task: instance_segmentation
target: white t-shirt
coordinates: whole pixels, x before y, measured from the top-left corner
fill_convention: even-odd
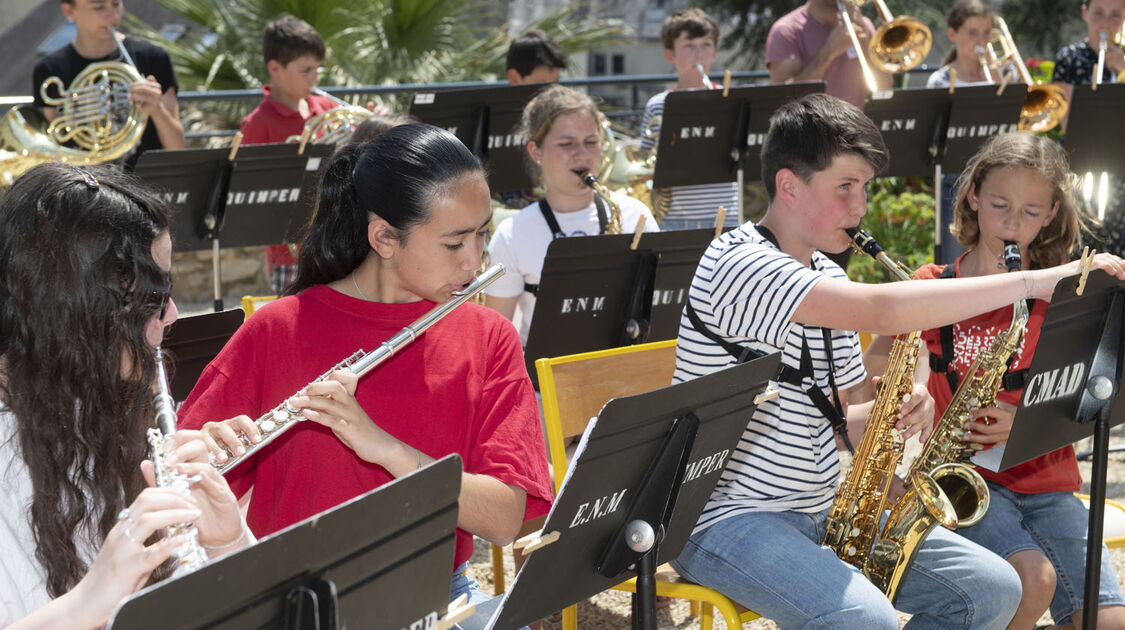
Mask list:
[[[30,520],[33,491],[32,483],[16,437],[16,419],[6,406],[0,403],[0,627],[13,623],[50,602],[51,598],[47,590],[45,570],[36,557],[36,545]],[[80,556],[88,565],[96,555],[96,548],[80,536],[76,540]]]
[[[713,225],[717,210],[721,205],[727,209],[724,221],[724,227],[734,227],[738,225],[738,194],[736,182],[671,187],[670,206],[665,221],[697,221],[704,225]],[[660,132],[660,122],[650,125],[653,118],[663,116],[665,100],[670,91],[666,90],[651,97],[646,105],[641,124],[641,129],[650,128],[655,134]],[[642,149],[651,150],[656,144],[656,136],[642,137],[640,145]]]
[[[525,283],[538,285],[547,249],[554,237],[536,201],[501,224],[489,243],[489,252],[492,263],[504,263],[507,273],[484,290],[486,295],[503,298],[518,296],[517,313],[521,343],[526,345],[536,298],[524,289]],[[554,214],[561,230],[568,237],[598,235],[600,231],[596,206],[592,204],[584,210]],[[641,215],[646,215],[644,232],[660,231],[646,205],[630,197],[613,193],[611,199],[620,206],[622,233],[632,233]]]
[[[821,328],[792,322],[792,314],[815,284],[825,277],[847,278],[842,269],[819,252],[814,252],[812,270],[775,247],[749,222],[713,241],[700,262],[690,288],[689,301],[710,331],[733,343],[767,353],[781,351],[783,364],[799,370],[803,339],[808,344],[816,385],[830,397],[828,360]],[[757,407],[695,528],[697,532],[719,521],[741,513],[759,511],[784,511],[817,512],[827,507],[833,499],[840,471],[833,429],[803,390],[785,383],[775,383],[782,395]],[[736,359],[692,327],[685,313],[681,320],[674,382],[686,381],[734,365]],[[865,375],[857,333],[832,329],[831,338],[836,385],[841,391],[862,382]],[[802,387],[812,385],[807,377]]]

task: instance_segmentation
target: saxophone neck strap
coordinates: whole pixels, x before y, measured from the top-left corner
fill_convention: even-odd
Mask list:
[[[848,435],[846,419],[834,376],[834,360],[831,333],[829,328],[821,328],[828,361],[828,380],[831,393],[831,400],[816,383],[813,368],[813,363],[807,339],[802,335],[800,370],[781,364],[776,380],[790,385],[804,392],[827,420],[831,423],[833,430],[841,439],[850,453],[854,453],[854,448]],[[692,327],[701,334],[722,348],[740,364],[749,360],[766,356],[763,352],[734,343],[722,337],[709,328],[700,318],[690,298],[686,301],[685,312]],[[776,246],[776,240],[767,228],[757,227],[759,231]],[[804,387],[804,382],[807,377],[812,383],[808,388]]]
[[[538,201],[538,207],[546,222],[552,234],[551,239],[561,238],[565,238],[566,234],[562,230],[555,214],[545,197]],[[594,201],[597,213],[599,225],[599,235],[605,234],[608,223],[608,215],[605,202],[600,195],[594,193]],[[525,282],[524,286],[524,290],[530,293],[534,296],[537,295],[539,285]]]

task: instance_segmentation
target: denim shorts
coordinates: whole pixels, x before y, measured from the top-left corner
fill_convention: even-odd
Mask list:
[[[739,603],[776,622],[779,628],[881,630],[898,630],[899,622],[892,603],[859,570],[839,560],[833,551],[821,545],[828,509],[818,513],[782,512],[752,512],[729,517],[692,536],[673,565],[682,576],[719,591]],[[906,627],[913,630],[1004,629],[1022,598],[1019,576],[1005,560],[939,526],[934,529],[921,546],[911,569],[903,581],[895,605],[899,610],[914,615]]]
[[[985,516],[978,524],[957,530],[960,534],[1006,559],[1020,551],[1035,550],[1042,552],[1053,565],[1057,577],[1055,593],[1049,611],[1057,625],[1070,624],[1070,614],[1083,608],[1088,522],[1088,511],[1079,499],[1069,492],[1055,492],[1036,494],[1025,494],[1014,492],[999,484],[988,482],[990,493],[990,506]],[[1125,600],[1117,580],[1108,551],[1103,543],[1101,561],[1099,606],[1125,605]]]

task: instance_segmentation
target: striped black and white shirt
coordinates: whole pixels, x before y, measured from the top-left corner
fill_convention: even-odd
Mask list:
[[[713,225],[718,207],[723,205],[728,211],[723,222],[726,227],[738,226],[737,197],[737,184],[734,182],[672,187],[669,209],[664,222],[700,222],[699,228]],[[666,90],[653,96],[647,103],[642,119],[641,130],[646,129],[654,117],[663,116],[665,100],[670,91]],[[641,138],[641,149],[650,150],[656,145],[655,136]],[[652,125],[651,129],[655,134],[661,130],[658,122]]]
[[[689,298],[701,321],[725,340],[766,353],[781,351],[783,363],[799,371],[802,341],[809,345],[815,383],[830,397],[829,367],[822,328],[792,322],[792,314],[814,285],[825,277],[846,278],[844,271],[822,254],[814,251],[812,270],[778,249],[748,223],[713,241],[700,262],[690,288]],[[696,533],[723,519],[743,513],[758,511],[782,511],[817,512],[831,505],[840,473],[833,428],[804,391],[786,383],[774,383],[782,395],[757,407],[695,528]],[[689,380],[735,364],[735,358],[692,327],[685,313],[681,320],[674,383]],[[831,338],[836,383],[840,390],[859,384],[866,377],[857,333],[833,330]],[[803,386],[812,385],[807,377]]]

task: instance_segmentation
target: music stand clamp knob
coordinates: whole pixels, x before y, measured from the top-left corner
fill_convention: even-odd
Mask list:
[[[1090,379],[1087,386],[1090,393],[1096,400],[1107,400],[1113,393],[1113,384],[1108,378],[1102,375],[1098,375]]]
[[[656,538],[654,529],[647,521],[639,520],[634,520],[627,524],[625,532],[627,544],[631,550],[640,553],[648,552],[654,546]]]

